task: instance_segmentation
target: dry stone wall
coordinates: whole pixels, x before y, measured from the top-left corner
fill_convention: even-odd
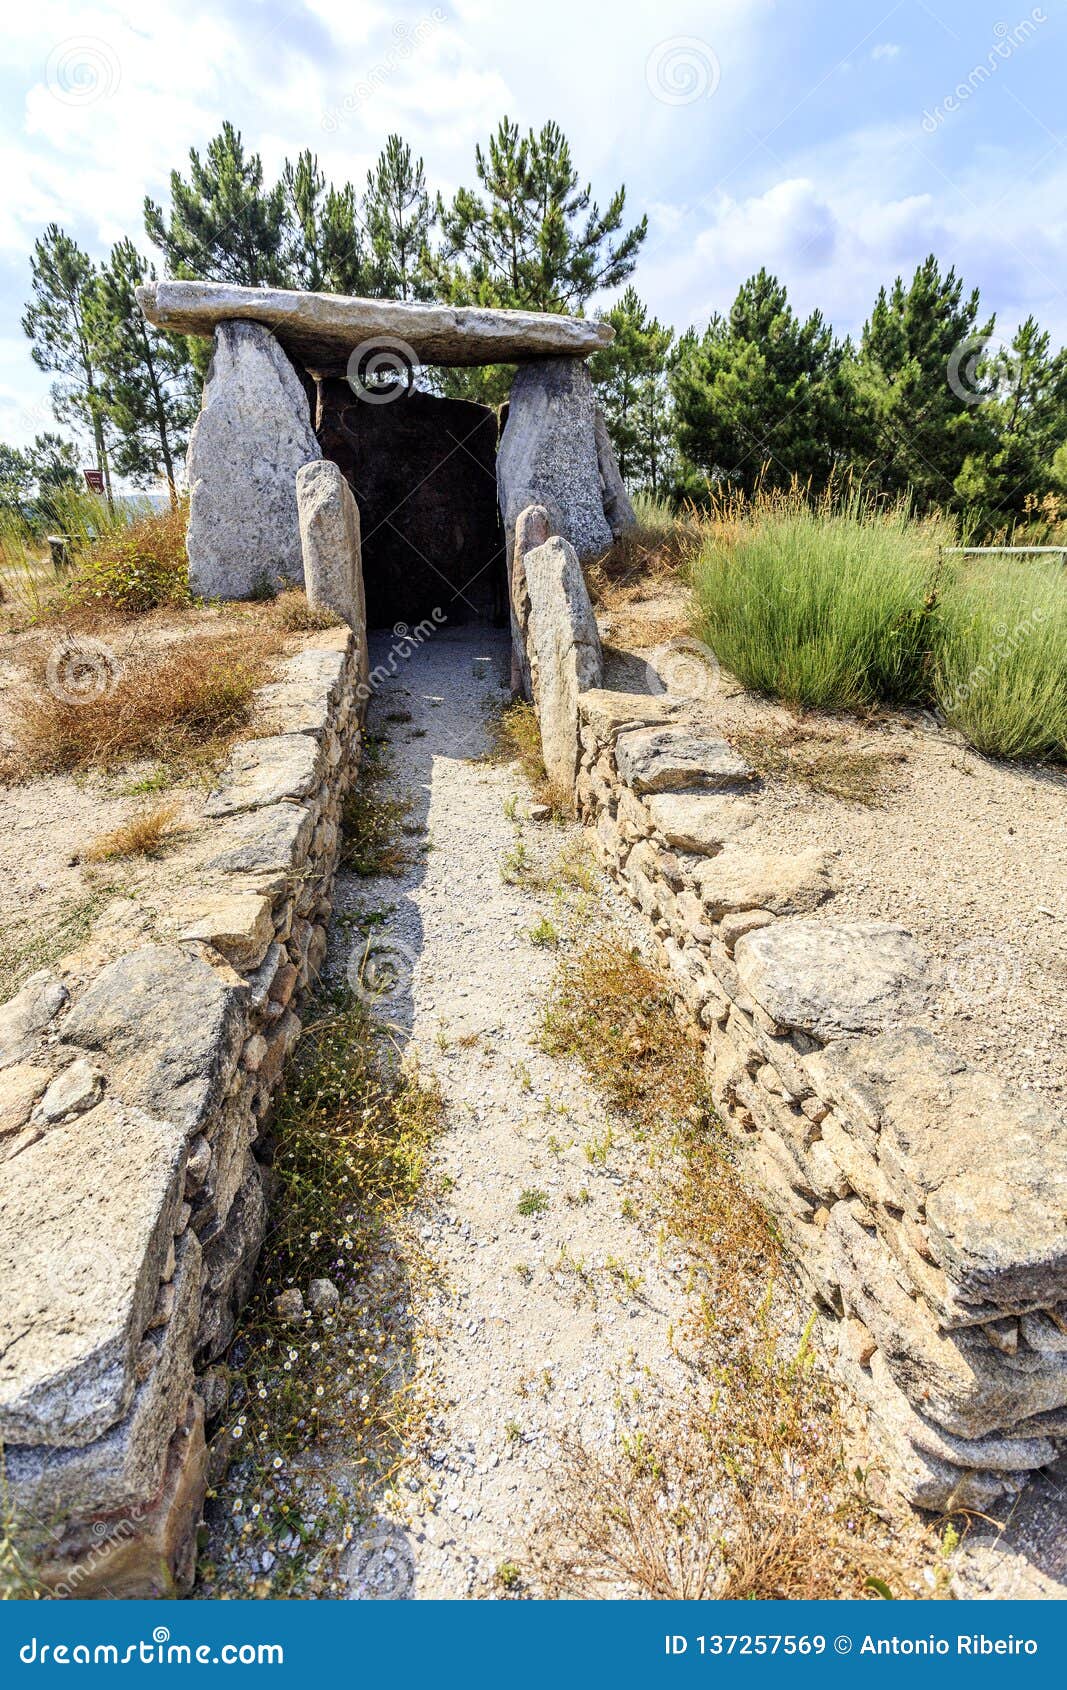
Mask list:
[[[891,924],[833,918],[833,863],[819,852],[777,852],[756,828],[755,777],[729,745],[688,722],[682,701],[591,690],[580,696],[581,762],[576,787],[579,813],[594,831],[600,860],[650,922],[682,1016],[702,1042],[713,1097],[747,1177],[778,1223],[794,1262],[827,1317],[827,1336],[899,1489],[926,1508],[984,1507],[1019,1489],[1031,1474],[1067,1450],[1067,1137],[1060,1117],[1034,1098],[1013,1094],[943,1046],[921,1023],[930,987],[927,959],[905,928]]]
[[[249,1286],[266,1224],[267,1184],[259,1158],[273,1098],[301,1029],[301,1004],[324,958],[343,797],[358,767],[365,660],[358,635],[330,629],[286,662],[260,699],[276,732],[237,745],[206,807],[211,827],[190,860],[189,885],[170,940],[144,945],[83,975],[76,964],[33,976],[0,1011],[0,1430],[8,1496],[25,1550],[46,1587],[63,1596],[180,1594],[191,1582],[206,1473],[202,1371],[225,1349]]]

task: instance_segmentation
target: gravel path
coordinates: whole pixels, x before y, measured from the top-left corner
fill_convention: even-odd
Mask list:
[[[515,771],[471,760],[486,748],[483,720],[489,704],[500,701],[507,642],[484,628],[437,634],[374,700],[369,726],[391,742],[391,790],[417,800],[409,824],[426,830],[418,862],[395,878],[339,882],[332,959],[335,969],[359,943],[351,914],[375,909],[387,915],[373,943],[395,959],[399,986],[377,1009],[402,1028],[422,1068],[440,1077],[449,1122],[440,1146],[438,1190],[419,1218],[420,1242],[441,1270],[441,1281],[420,1310],[420,1368],[430,1401],[425,1471],[407,1480],[409,1503],[402,1510],[418,1598],[492,1595],[509,1586],[509,1563],[522,1569],[531,1527],[556,1502],[560,1433],[575,1432],[592,1448],[614,1439],[620,1414],[652,1412],[658,1390],[684,1386],[681,1364],[669,1347],[669,1328],[684,1303],[683,1261],[658,1258],[645,1159],[572,1066],[540,1051],[536,1029],[557,953],[531,941],[530,929],[566,892],[505,884],[501,867],[521,832],[534,871],[546,876],[581,830],[510,820],[505,806],[519,790]],[[597,896],[638,943],[641,935],[630,913],[606,887]],[[517,1207],[524,1192],[544,1193],[546,1207],[526,1216]],[[639,1224],[621,1213],[629,1190],[643,1205]]]

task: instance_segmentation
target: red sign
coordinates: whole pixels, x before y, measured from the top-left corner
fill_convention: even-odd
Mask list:
[[[88,489],[93,492],[102,495],[104,491],[104,481],[103,472],[98,469],[84,469],[83,474]]]

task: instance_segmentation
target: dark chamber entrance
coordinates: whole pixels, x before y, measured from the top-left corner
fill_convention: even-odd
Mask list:
[[[500,619],[506,600],[505,548],[497,504],[496,474],[497,416],[483,405],[413,391],[383,404],[359,399],[345,380],[329,378],[318,383],[316,433],[324,456],[338,464],[355,494],[360,515],[368,626],[414,625],[439,607],[451,622]]]

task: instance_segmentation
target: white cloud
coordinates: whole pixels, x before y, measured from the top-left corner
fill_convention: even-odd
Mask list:
[[[871,60],[893,60],[899,57],[902,50],[899,44],[891,42],[885,42],[875,45],[871,52]]]

